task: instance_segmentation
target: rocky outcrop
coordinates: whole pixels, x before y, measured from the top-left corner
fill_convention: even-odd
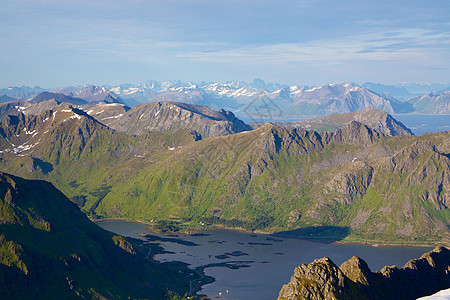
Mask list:
[[[309,264],[303,264],[295,269],[294,274],[288,284],[284,285],[279,294],[278,300],[311,299],[414,299],[435,293],[440,290],[450,288],[450,251],[443,247],[437,247],[432,251],[424,254],[421,258],[412,260],[407,263],[400,269],[394,266],[390,267],[384,267],[381,271],[371,272],[366,262],[360,258],[354,257],[342,264],[339,268],[327,257],[315,260]]]
[[[113,119],[105,120],[103,122],[115,130],[129,134],[138,135],[154,131],[169,132],[174,132],[181,129],[188,129],[196,132],[204,138],[208,137],[221,136],[251,130],[251,127],[246,124],[235,116],[232,112],[223,110],[216,111],[212,110],[205,106],[201,106],[182,103],[170,102],[154,102],[152,103],[147,103],[136,106],[123,115]]]
[[[291,122],[276,122],[277,125],[284,127],[302,128],[307,130],[326,131],[334,131],[338,129],[342,129],[353,121],[356,121],[376,130],[381,133],[391,136],[406,135],[413,135],[412,131],[394,118],[389,114],[387,112],[369,107],[359,111],[342,114],[337,114],[335,113],[327,116],[308,120]]]
[[[313,300],[328,299],[336,299],[336,296],[341,295],[343,296],[348,294],[350,281],[344,274],[327,256],[323,258],[314,260],[311,264],[301,266],[296,268],[293,276],[288,284],[283,286],[278,299],[309,299]]]

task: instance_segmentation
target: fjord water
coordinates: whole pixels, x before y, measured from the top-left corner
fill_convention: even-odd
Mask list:
[[[205,273],[215,278],[216,282],[204,286],[200,293],[205,294],[212,298],[229,299],[237,300],[242,299],[276,299],[283,284],[287,283],[293,273],[295,267],[303,263],[309,263],[317,258],[328,256],[338,265],[355,255],[365,259],[372,271],[380,270],[384,265],[394,265],[401,267],[409,260],[420,257],[423,253],[432,250],[428,247],[374,247],[366,245],[348,244],[326,244],[291,238],[282,238],[269,235],[253,234],[227,230],[205,230],[203,235],[187,236],[179,234],[178,239],[193,242],[197,246],[190,246],[174,242],[160,242],[168,253],[155,255],[155,259],[162,262],[167,261],[182,261],[190,264],[192,268],[210,264],[227,263],[239,269],[231,269],[224,266],[206,268]],[[142,238],[137,234],[145,232],[145,225],[139,223],[112,220],[96,222],[98,225],[107,230],[122,235],[137,238]]]
[[[406,126],[412,130],[415,135],[423,135],[421,134],[450,130],[450,115],[431,115],[409,114],[401,114],[399,115],[393,115],[394,118],[401,122]]]

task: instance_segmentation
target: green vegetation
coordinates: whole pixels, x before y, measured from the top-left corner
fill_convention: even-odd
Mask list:
[[[148,259],[148,253],[157,254],[160,250],[157,245],[144,243],[137,240],[129,240],[103,230],[88,220],[84,214],[60,192],[47,182],[25,180],[14,176],[0,173],[0,208],[3,213],[0,220],[0,299],[17,299],[96,298],[166,299],[169,290],[172,295],[189,293],[191,280],[198,279],[192,288],[197,289],[204,279],[181,263],[157,263]]]
[[[32,157],[0,153],[0,169],[26,177],[49,180],[92,218],[120,218],[154,223],[153,229],[168,232],[186,231],[212,226],[271,232],[283,232],[323,226],[346,229],[345,235],[337,231],[336,236],[345,241],[374,241],[386,243],[425,244],[448,243],[449,211],[447,207],[449,168],[448,132],[419,136],[386,137],[357,122],[353,122],[334,133],[320,133],[296,129],[281,128],[268,123],[253,131],[197,141],[186,131],[177,131],[171,134],[155,133],[138,136],[129,136],[115,132],[91,119],[40,125],[39,120],[35,120],[36,126],[51,126],[46,136],[36,135],[42,140],[30,155],[53,167],[51,172],[45,172],[34,166]],[[26,126],[26,120],[17,125],[19,129]],[[329,236],[332,241],[332,235],[325,231],[322,236]]]

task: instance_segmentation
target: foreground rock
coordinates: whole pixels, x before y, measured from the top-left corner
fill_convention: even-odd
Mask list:
[[[394,266],[386,266],[381,271],[371,272],[366,262],[360,258],[355,256],[338,267],[327,257],[315,260],[309,264],[303,264],[295,269],[294,273],[289,283],[283,286],[279,294],[278,300],[311,299],[414,299],[435,293],[440,290],[450,288],[450,251],[444,247],[436,247],[433,251],[423,254],[421,258],[412,260],[407,263],[400,269]]]

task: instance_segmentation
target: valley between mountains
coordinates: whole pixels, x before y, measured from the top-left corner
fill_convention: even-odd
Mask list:
[[[69,104],[53,100],[46,100],[24,106],[19,103],[8,108],[3,104],[0,110],[3,114],[0,130],[0,167],[2,171],[30,179],[43,179],[51,182],[92,218],[117,218],[149,222],[157,230],[188,232],[206,227],[222,227],[274,233],[323,241],[333,241],[424,245],[435,244],[449,245],[450,151],[450,135],[448,131],[415,136],[384,112],[379,113],[380,122],[353,115],[336,115],[333,122],[314,131],[300,128],[304,125],[260,123],[253,129],[226,110],[215,111],[206,107],[169,102],[159,102],[143,104],[130,109],[118,103],[100,104]],[[375,110],[361,114],[376,115]],[[16,109],[12,116],[6,112]]]

